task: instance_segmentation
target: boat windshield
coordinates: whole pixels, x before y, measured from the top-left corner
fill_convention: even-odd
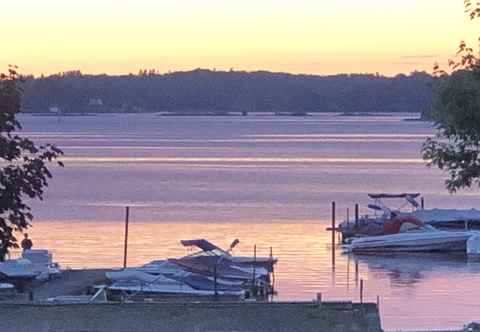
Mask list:
[[[230,256],[230,254],[218,248],[219,249],[210,250],[204,251],[206,250],[199,251],[186,256],[187,257],[209,256]]]
[[[408,224],[406,223],[405,225],[404,223],[400,229],[399,233],[404,233],[423,232],[428,232],[437,231],[439,230],[430,225],[424,225],[420,226],[409,223]],[[407,225],[409,226],[407,227],[403,227]]]

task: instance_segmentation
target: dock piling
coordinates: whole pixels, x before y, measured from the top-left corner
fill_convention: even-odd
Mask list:
[[[332,227],[332,246],[336,245],[335,244],[335,237],[336,219],[336,203],[334,202],[332,202],[332,221],[331,219]]]
[[[255,286],[256,270],[256,243],[254,246],[254,260],[253,269],[252,284],[253,289]]]
[[[334,272],[335,268],[335,245],[336,219],[336,203],[334,202],[332,202],[332,240],[331,238],[332,244],[331,242],[332,248],[332,269]]]
[[[362,279],[360,279],[360,303],[363,304],[363,298],[364,284],[364,280]]]
[[[272,273],[271,271],[272,279],[272,297],[275,292],[275,271],[273,263],[273,247],[270,247],[270,259],[272,262]]]
[[[358,228],[359,218],[359,206],[357,202],[355,205],[355,226],[356,230]]]
[[[124,243],[124,258],[123,267],[126,268],[127,266],[127,260],[128,242],[128,235],[129,221],[130,207],[128,206],[126,207],[125,216],[125,224]]]

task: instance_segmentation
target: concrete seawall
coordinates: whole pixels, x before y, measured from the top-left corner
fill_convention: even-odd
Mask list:
[[[293,303],[107,303],[75,304],[0,304],[0,331],[19,332],[148,332],[154,331],[171,332],[189,331],[196,332],[255,332],[259,331],[278,332],[308,331],[323,332],[357,331],[374,332],[381,331],[379,312],[376,304],[361,304],[326,302],[321,303],[305,302]]]

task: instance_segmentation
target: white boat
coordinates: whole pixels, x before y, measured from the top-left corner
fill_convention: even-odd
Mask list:
[[[456,251],[467,252],[467,242],[473,237],[480,237],[480,232],[464,231],[458,231],[454,232],[438,230],[428,225],[412,230],[408,230],[395,234],[354,238],[349,244],[342,246],[347,252],[452,252]]]
[[[253,268],[262,268],[268,272],[272,272],[274,266],[278,260],[274,257],[272,255],[264,257],[260,256],[233,256],[230,252],[239,242],[238,238],[231,244],[229,250],[224,250],[204,239],[195,239],[193,240],[182,240],[181,244],[186,247],[196,247],[201,250],[186,257],[205,256],[224,256],[237,265],[244,268],[251,269],[248,271],[253,271]]]
[[[34,279],[44,281],[61,274],[60,268],[58,264],[52,262],[52,254],[47,250],[25,250],[22,254],[22,258],[7,260],[0,263],[0,276],[9,279]]]
[[[439,228],[480,228],[480,210],[474,209],[425,209],[423,205],[423,197],[420,204],[418,201],[421,197],[419,193],[405,193],[397,194],[379,193],[377,194],[368,194],[369,198],[373,200],[372,204],[368,204],[368,208],[372,210],[373,214],[358,216],[357,220],[349,218],[340,223],[338,229],[342,234],[344,239],[360,235],[383,235],[383,226],[385,222],[395,217],[401,217],[412,216],[422,221],[426,224]],[[401,203],[397,206],[392,206],[394,202]],[[387,200],[390,202],[388,205],[384,202]]]
[[[210,296],[215,295],[215,286],[216,288],[216,295],[223,296],[244,297],[245,293],[240,284],[232,284],[231,282],[221,279],[216,280],[217,286],[214,285],[214,280],[192,273],[186,272],[182,275],[173,275],[169,276],[163,275],[154,275],[144,272],[132,269],[119,271],[107,272],[106,277],[113,283],[106,288],[111,291],[120,291],[132,293],[150,293],[168,295]]]

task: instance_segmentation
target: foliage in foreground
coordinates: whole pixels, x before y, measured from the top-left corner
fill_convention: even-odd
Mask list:
[[[428,139],[423,146],[423,156],[430,166],[436,166],[442,170],[448,172],[449,177],[445,182],[447,188],[451,193],[463,188],[471,187],[474,183],[480,186],[480,73],[480,60],[476,52],[462,40],[457,53],[458,59],[449,61],[450,76],[436,65],[434,69],[437,76],[437,97],[433,105],[433,111],[429,114],[435,121],[437,132],[435,138]],[[471,19],[475,18],[480,16],[480,9],[479,4],[474,7],[470,0],[465,0],[465,8]]]
[[[21,79],[17,72],[15,67],[10,67],[7,74],[0,74],[0,261],[3,261],[10,248],[18,247],[14,232],[22,232],[28,227],[33,218],[31,210],[26,201],[28,199],[43,199],[44,188],[48,185],[47,180],[52,176],[47,167],[47,163],[54,161],[62,154],[61,150],[55,146],[50,144],[38,146],[29,139],[14,133],[22,128],[15,116],[21,111],[22,88]],[[57,161],[59,165],[63,166],[61,162]]]

